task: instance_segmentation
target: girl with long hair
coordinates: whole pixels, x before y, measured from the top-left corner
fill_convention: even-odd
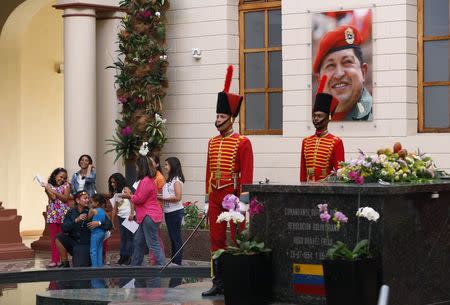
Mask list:
[[[62,230],[62,225],[65,215],[69,209],[67,203],[70,198],[70,186],[67,182],[67,171],[63,168],[56,168],[51,174],[47,183],[42,185],[45,188],[45,192],[48,198],[48,204],[46,210],[46,218],[47,226],[49,230],[51,239],[51,262],[47,265],[50,268],[56,267],[60,261],[60,257],[55,242],[55,238]]]
[[[85,190],[91,198],[96,192],[96,173],[91,156],[84,154],[79,157],[78,164],[80,166],[80,170],[78,172],[74,173],[71,179],[72,191],[72,195],[74,195],[80,191]]]
[[[181,226],[184,215],[184,208],[182,202],[182,191],[185,180],[181,164],[178,158],[174,157],[170,157],[165,160],[165,168],[168,174],[167,180],[163,188],[162,198],[164,203],[164,214],[169,236],[171,242],[172,256],[176,254],[181,247],[182,243]],[[182,261],[182,251],[173,259],[173,264],[181,265]]]
[[[163,218],[163,213],[160,205],[157,199],[157,188],[154,178],[156,174],[156,170],[153,165],[149,160],[147,156],[140,155],[137,160],[137,178],[140,182],[133,196],[129,188],[124,188],[122,198],[131,199],[136,215],[136,221],[139,225],[134,237],[134,250],[132,258],[131,265],[136,266],[141,265],[144,256],[145,248],[145,244],[156,255],[156,265],[164,266],[165,258],[158,240],[158,230]]]
[[[133,253],[133,241],[134,237],[133,233],[123,226],[121,225],[125,219],[129,218],[131,211],[131,204],[129,199],[121,198],[115,194],[121,194],[124,188],[128,186],[125,177],[120,173],[114,173],[109,177],[108,182],[108,187],[111,198],[110,201],[113,207],[113,216],[112,216],[114,223],[116,220],[116,214],[119,221],[120,243],[120,257],[117,264],[122,265],[129,265],[131,262],[131,257]]]

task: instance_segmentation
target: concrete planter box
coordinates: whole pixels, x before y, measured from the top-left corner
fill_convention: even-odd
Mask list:
[[[186,245],[183,250],[183,260],[209,261],[210,261],[210,241],[209,230],[198,230],[192,237],[190,241]],[[166,227],[161,227],[161,236],[164,244],[165,250],[165,255],[167,258],[171,258],[171,245],[168,233]],[[192,233],[193,229],[182,229],[182,235],[183,243],[188,237]]]

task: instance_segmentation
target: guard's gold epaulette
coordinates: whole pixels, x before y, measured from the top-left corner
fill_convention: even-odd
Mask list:
[[[339,137],[332,134],[330,134],[333,138],[335,140],[340,140],[340,138]]]

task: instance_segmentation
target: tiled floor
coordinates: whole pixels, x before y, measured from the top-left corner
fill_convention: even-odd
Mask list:
[[[35,270],[39,270],[46,269],[49,262],[50,252],[35,252],[35,259],[28,259],[8,260],[0,261],[0,272],[17,271]],[[112,266],[117,266],[116,263],[119,258],[118,252],[108,252],[107,255],[105,267]],[[209,266],[209,262],[183,260],[183,265],[188,266]],[[148,265],[148,260],[146,255],[143,264],[144,266]]]
[[[50,252],[35,252],[35,259],[2,260],[0,260],[0,272],[16,271],[35,270],[39,270],[46,269],[47,264],[50,262]],[[108,251],[106,259],[105,267],[111,266],[115,266],[119,258],[119,253],[116,251]],[[183,260],[183,265],[190,266],[209,266],[209,262],[197,261]],[[32,241],[39,239],[37,237],[28,237],[23,239],[24,244],[29,247]],[[148,265],[148,256],[145,256],[143,264],[144,266]]]
[[[0,285],[0,305],[6,304],[27,305],[35,305],[35,294],[44,293],[50,289],[48,282],[35,282],[37,283],[11,284]],[[0,261],[0,272],[22,271],[35,270],[43,270],[48,268],[46,266],[49,262],[50,252],[35,252],[35,259],[24,259]],[[209,305],[208,304],[220,305],[224,304],[223,297],[208,299],[201,299],[200,292],[208,289],[211,285],[211,280],[205,278],[198,281],[184,283],[176,288],[185,289],[193,294],[193,303],[189,302],[183,303],[184,304]],[[119,256],[118,252],[108,252],[105,267],[115,266]],[[199,261],[191,261],[183,260],[183,265],[188,266],[209,266],[209,262]],[[135,299],[135,303],[128,303],[133,305],[150,304],[161,304],[152,302],[148,300]],[[37,238],[24,239],[24,244],[28,246]],[[148,265],[148,258],[146,255],[143,265]],[[177,302],[164,302],[164,304],[182,304]],[[272,303],[272,305],[288,305],[290,304]],[[113,304],[122,304],[120,301]],[[169,290],[169,295],[174,293]],[[145,288],[143,291],[147,291]]]

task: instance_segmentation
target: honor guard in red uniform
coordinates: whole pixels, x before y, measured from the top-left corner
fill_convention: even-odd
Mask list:
[[[321,81],[318,92],[316,96],[312,116],[312,121],[316,129],[315,134],[308,137],[303,140],[301,150],[300,181],[313,182],[323,180],[333,171],[337,170],[340,162],[344,161],[344,152],[343,141],[339,138],[327,132],[328,124],[337,105],[338,101],[331,95],[322,92],[327,80],[325,75]]]
[[[228,67],[224,90],[218,94],[215,125],[220,134],[210,139],[208,145],[208,152],[206,168],[206,192],[209,203],[205,210],[208,214],[210,229],[211,252],[221,249],[226,249],[227,245],[226,240],[226,232],[227,222],[216,223],[219,214],[225,211],[222,206],[222,200],[228,194],[240,195],[242,184],[253,184],[253,155],[251,143],[249,139],[234,132],[232,127],[235,119],[238,115],[243,97],[229,92],[233,70],[231,65]],[[221,276],[219,259],[212,260],[213,280],[213,287],[201,295],[205,296],[210,296],[223,294],[223,284]],[[235,237],[236,228],[234,223],[230,223],[232,241]],[[241,230],[245,229],[245,224],[241,223]]]

